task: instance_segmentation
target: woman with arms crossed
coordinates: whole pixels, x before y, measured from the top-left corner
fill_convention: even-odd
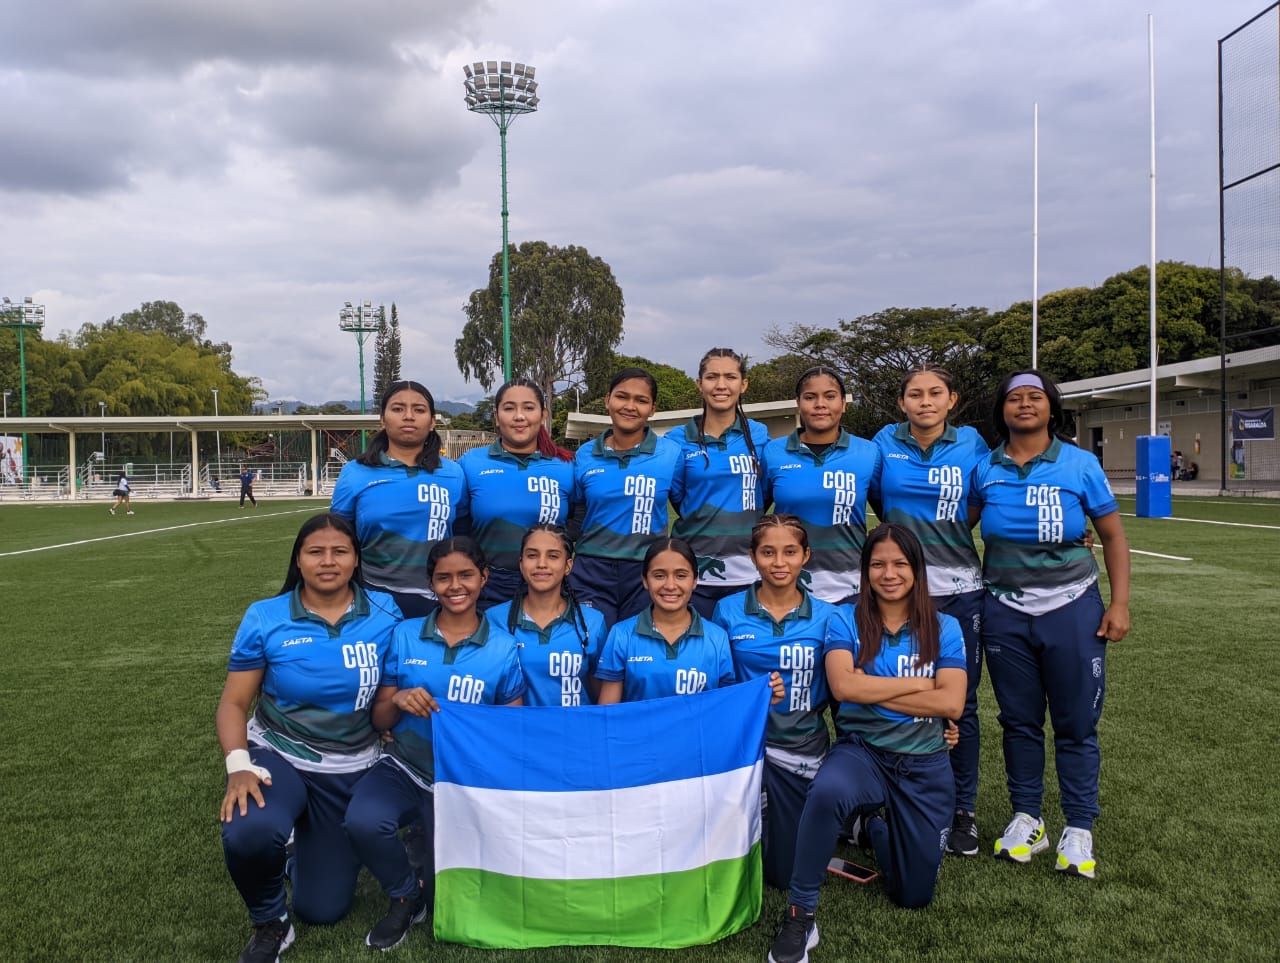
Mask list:
[[[931,902],[954,805],[954,785],[946,745],[944,719],[959,716],[967,685],[963,641],[956,619],[936,612],[930,597],[922,549],[917,538],[903,526],[887,522],[871,533],[862,552],[860,600],[844,620],[833,621],[825,658],[828,683],[844,720],[840,737],[814,779],[801,816],[787,910],[768,957],[771,963],[803,963],[820,938],[813,917],[828,861],[842,827],[853,813],[867,813],[866,828],[889,899],[903,908],[919,908]]]
[[[370,585],[392,594],[407,618],[426,615],[438,605],[426,582],[424,561],[435,543],[452,535],[454,527],[467,513],[467,485],[461,467],[441,454],[442,442],[435,428],[434,401],[429,391],[417,381],[398,381],[390,385],[380,401],[381,429],[372,437],[364,453],[344,466],[332,494],[331,510],[354,522],[361,542],[366,579]]]
[[[1097,815],[1100,758],[1096,731],[1104,700],[1106,644],[1123,640],[1129,629],[1129,552],[1117,504],[1097,458],[1057,435],[1065,421],[1057,385],[1042,372],[1031,370],[1008,374],[997,391],[991,418],[1002,442],[975,471],[971,498],[981,510],[985,576],[988,588],[983,611],[983,642],[992,685],[998,704],[1009,793],[1014,816],[993,848],[996,856],[1023,864],[1050,845],[1041,813],[1044,771],[1044,710],[1047,703],[1053,728],[1057,774],[1066,826],[1057,844],[1057,870],[1093,879],[1096,871],[1091,828]],[[1098,566],[1085,540],[1089,519],[1100,537],[1112,601],[1105,607],[1098,585]]]
[[[293,909],[305,923],[333,923],[345,916],[353,898],[359,863],[342,830],[342,819],[355,784],[378,757],[378,737],[369,716],[389,638],[400,614],[390,596],[361,588],[360,548],[352,525],[339,515],[322,514],[305,521],[294,543],[288,573],[280,594],[250,606],[237,632],[216,717],[218,738],[226,757],[227,785],[221,808],[222,838],[227,867],[250,913],[255,931],[240,963],[274,961],[294,940],[285,894],[286,841],[295,833],[296,861],[292,875]]]
[[[785,890],[792,876],[797,828],[809,787],[831,743],[825,716],[829,697],[822,660],[829,619],[838,618],[836,606],[812,597],[799,585],[799,576],[810,556],[807,534],[798,517],[784,514],[763,515],[750,532],[750,554],[760,577],[752,588],[718,602],[712,620],[727,631],[738,682],[769,675],[778,677],[784,687],[784,698],[769,713],[762,784],[764,798],[762,840],[764,878],[770,885]]]
[[[766,501],[773,501],[773,510],[799,516],[808,531],[812,558],[806,567],[808,589],[814,597],[837,604],[857,598],[860,551],[866,536],[866,501],[870,486],[879,469],[880,452],[870,441],[852,436],[839,424],[847,401],[842,376],[827,366],[817,366],[801,374],[795,392],[802,427],[785,438],[773,439],[764,450]]]
[[[764,509],[760,455],[770,439],[765,425],[748,419],[742,407],[742,396],[747,387],[745,361],[730,348],[712,348],[700,360],[697,384],[703,399],[702,412],[665,436],[680,445],[682,454],[673,477],[670,499],[679,514],[671,534],[687,541],[698,557],[699,579],[692,603],[704,618],[710,617],[717,601],[750,586],[757,576],[748,545],[750,530]]]
[[[376,877],[391,901],[387,914],[367,933],[366,944],[383,951],[394,947],[432,910],[434,891],[434,811],[432,790],[434,782],[431,715],[449,703],[520,705],[526,686],[517,661],[514,638],[479,614],[477,605],[486,576],[486,561],[478,546],[468,537],[452,537],[435,544],[427,558],[427,576],[441,606],[427,617],[407,620],[395,629],[386,660],[385,674],[372,707],[372,724],[392,737],[381,760],[355,790],[346,811],[345,828],[357,855]],[[424,825],[426,862],[420,873],[410,863],[397,830],[419,821]]]
[[[600,612],[578,605],[566,581],[573,564],[573,545],[562,527],[541,522],[527,531],[521,544],[520,569],[522,581],[514,599],[487,610],[486,617],[515,637],[518,656],[528,687],[524,702],[528,705],[578,706],[594,702],[599,689],[594,674],[607,631]]]
[[[973,427],[952,427],[947,420],[959,400],[950,372],[933,366],[908,371],[901,381],[898,403],[907,420],[884,428],[872,439],[882,453],[881,472],[868,499],[880,519],[903,524],[919,537],[925,556],[930,593],[938,610],[957,618],[964,636],[968,678],[965,706],[959,721],[959,744],[950,756],[956,787],[956,808],[947,851],[964,857],[978,854],[979,842],[975,814],[978,782],[979,738],[977,691],[981,676],[981,616],[983,596],[981,564],[973,538],[967,498],[970,473],[991,451]]]
[[[574,469],[574,501],[584,504],[584,516],[570,583],[579,602],[599,610],[609,625],[636,615],[650,603],[641,581],[641,560],[654,537],[666,534],[668,497],[674,472],[681,457],[679,446],[649,429],[648,421],[656,409],[657,384],[652,375],[643,369],[629,368],[618,372],[611,381],[605,404],[613,426],[577,452]]]
[[[491,446],[469,450],[458,460],[467,480],[473,537],[489,561],[489,575],[480,603],[481,610],[513,599],[520,584],[520,543],[530,526],[537,524],[565,525],[570,513],[573,490],[573,454],[555,445],[545,427],[547,410],[543,393],[532,381],[520,377],[499,387],[494,399],[494,420],[498,438]]]

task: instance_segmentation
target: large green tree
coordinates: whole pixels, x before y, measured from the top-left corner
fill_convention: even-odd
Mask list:
[[[384,308],[380,307],[378,329],[375,337],[373,398],[380,400],[387,388],[401,378],[401,339],[397,305],[392,302],[390,321],[388,321]]]
[[[596,394],[608,377],[613,348],[622,340],[625,299],[608,263],[579,246],[558,247],[539,240],[509,247],[510,304],[513,375],[528,377],[541,387],[551,404],[558,384],[579,384]],[[488,392],[501,376],[503,359],[501,251],[491,261],[488,286],[473,291],[463,309],[467,320],[455,346],[455,357],[465,380],[475,379]]]
[[[776,328],[766,335],[765,342],[793,357],[794,367],[804,358],[811,364],[827,364],[843,374],[855,401],[843,422],[855,434],[870,436],[884,424],[902,418],[896,402],[903,373],[926,364],[946,367],[954,377],[960,400],[954,419],[962,424],[979,419],[990,379],[979,340],[990,317],[984,308],[893,308],[838,323],[834,329],[799,324],[786,332]]]

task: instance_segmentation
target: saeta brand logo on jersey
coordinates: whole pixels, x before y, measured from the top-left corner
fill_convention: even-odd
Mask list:
[[[628,663],[650,663],[654,661],[653,657],[648,655],[633,655],[628,658]]]
[[[416,658],[411,658],[403,660],[402,664],[407,665],[418,665],[425,666],[430,664],[428,660]]]
[[[310,643],[314,641],[314,638],[310,636],[305,636],[287,640],[281,643],[281,647],[286,647]]]
[[[695,451],[690,451],[685,453],[685,461],[693,458],[700,457],[703,453],[700,449]]]
[[[757,636],[753,633],[744,633],[746,634],[735,635],[731,637],[731,641],[750,640],[754,640]]]
[[[498,468],[485,469],[479,473],[479,477],[496,474],[504,474],[506,469]]]
[[[586,471],[583,476],[584,478],[592,476],[596,474],[603,473],[606,469],[598,467],[597,468],[593,468]]]
[[[779,466],[777,470],[782,471],[799,469],[803,467],[801,463],[790,463]]]
[[[896,453],[892,452],[886,454],[887,459],[888,458],[903,460],[910,460],[910,456],[902,453]]]

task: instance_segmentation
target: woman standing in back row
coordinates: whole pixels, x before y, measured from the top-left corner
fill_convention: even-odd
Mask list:
[[[1054,733],[1055,759],[1066,826],[1057,844],[1057,870],[1093,879],[1096,869],[1091,828],[1097,815],[1100,759],[1096,730],[1104,701],[1106,644],[1123,640],[1129,629],[1129,552],[1116,501],[1097,458],[1058,435],[1065,422],[1057,385],[1044,373],[1032,369],[1007,375],[997,391],[991,418],[1002,443],[975,469],[970,499],[980,508],[988,595],[984,599],[982,636],[992,685],[999,707],[1005,761],[1013,818],[993,847],[995,856],[1024,864],[1050,844],[1041,814],[1044,765],[1044,711],[1047,702]],[[1098,566],[1085,540],[1089,519],[1100,537],[1112,600],[1105,606],[1098,585]]]
[[[492,445],[467,451],[459,461],[467,482],[473,537],[489,561],[489,574],[479,604],[481,611],[514,598],[521,584],[520,563],[522,541],[531,525],[564,525],[569,517],[573,490],[573,454],[555,445],[545,427],[547,409],[543,393],[532,381],[520,377],[502,385],[494,397],[494,417],[497,439]]]
[[[977,691],[981,676],[981,613],[984,594],[980,560],[972,535],[967,496],[969,477],[976,466],[990,455],[989,447],[973,427],[954,428],[947,420],[959,400],[950,372],[933,366],[908,371],[901,381],[898,403],[907,420],[884,428],[873,438],[882,455],[881,472],[869,500],[882,521],[901,523],[920,539],[927,566],[929,592],[938,611],[955,617],[963,632],[968,679],[964,710],[959,720],[960,743],[949,755],[956,788],[955,811],[947,851],[962,856],[977,855],[979,844],[975,815],[978,780],[979,746]]]
[[[599,610],[609,626],[638,614],[648,606],[649,597],[642,582],[644,554],[654,538],[667,534],[667,503],[673,476],[681,455],[678,445],[654,433],[647,423],[656,409],[657,382],[649,372],[635,367],[619,370],[610,383],[605,403],[613,427],[577,451],[574,469],[574,500],[584,505],[583,523],[570,583],[577,601]]]
[[[879,472],[880,452],[870,441],[850,435],[840,424],[847,397],[842,377],[832,368],[820,365],[803,372],[795,388],[801,428],[786,437],[773,440],[764,450],[766,502],[772,500],[774,512],[798,515],[808,532],[811,557],[805,571],[810,578],[806,587],[814,597],[834,603],[852,601],[858,597],[861,549],[866,538],[866,502],[871,483]]]
[[[429,391],[417,381],[398,381],[389,386],[380,403],[381,429],[372,437],[364,453],[344,466],[333,491],[331,509],[354,523],[361,542],[364,576],[369,586],[391,593],[406,618],[424,616],[438,608],[438,600],[428,585],[425,562],[433,545],[453,534],[453,526],[468,513],[466,480],[458,464],[442,456],[442,441],[436,431],[434,401]]]
[[[697,384],[703,399],[702,413],[666,435],[681,447],[682,456],[675,470],[669,499],[679,514],[671,534],[688,542],[698,558],[698,584],[691,603],[705,619],[710,617],[718,600],[746,589],[757,577],[750,550],[750,532],[763,510],[762,474],[760,456],[770,437],[764,425],[746,418],[741,399],[748,385],[744,359],[730,348],[712,348],[700,360]]]

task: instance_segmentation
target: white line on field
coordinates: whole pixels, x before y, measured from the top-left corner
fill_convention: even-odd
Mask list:
[[[1192,561],[1192,558],[1133,549],[1131,547],[1130,553],[1170,560],[1185,561]]]
[[[223,519],[218,519],[126,533],[20,550],[0,553],[0,558],[34,553],[63,548],[73,547],[119,539],[169,532],[197,527],[252,520],[258,518],[267,518],[316,511],[312,508],[305,508],[286,511],[249,515]]]
[[[1185,522],[1206,524],[1280,531],[1280,526],[1251,523],[1244,523],[1190,518],[1168,517],[1163,520],[1177,522]],[[1133,513],[1120,513],[1126,517],[1138,517]]]

